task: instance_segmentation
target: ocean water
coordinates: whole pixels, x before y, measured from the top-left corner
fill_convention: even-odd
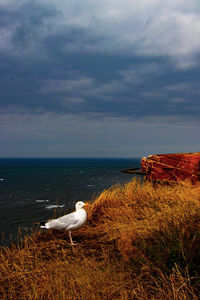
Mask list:
[[[28,159],[9,159],[0,159],[0,217],[1,245],[9,245],[10,240],[16,240],[19,226],[22,234],[29,233],[35,223],[49,219],[54,215],[58,216],[69,212],[74,209],[74,204],[78,201],[89,201],[93,199],[105,189],[115,184],[122,184],[132,179],[133,175],[121,173],[120,170],[128,168],[140,167],[140,159],[135,158],[127,159],[59,159],[46,159],[42,158]]]

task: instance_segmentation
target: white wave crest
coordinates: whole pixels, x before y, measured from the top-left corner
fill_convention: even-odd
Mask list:
[[[53,209],[58,208],[62,208],[66,205],[62,204],[64,205],[49,205],[44,208],[48,209]]]
[[[37,199],[36,202],[38,203],[49,202],[49,200],[47,199]]]

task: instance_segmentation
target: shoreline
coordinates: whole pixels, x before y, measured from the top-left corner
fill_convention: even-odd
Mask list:
[[[29,159],[13,161],[9,159],[1,165],[0,172],[0,178],[6,179],[0,182],[1,193],[0,197],[1,209],[0,213],[1,227],[1,231],[5,233],[5,243],[10,245],[10,233],[15,241],[19,224],[22,232],[24,227],[31,229],[34,223],[39,221],[48,219],[52,217],[55,205],[59,205],[64,207],[57,208],[56,213],[61,214],[74,209],[74,203],[78,201],[86,201],[96,197],[100,192],[116,183],[130,180],[131,175],[121,174],[120,169],[130,165],[135,165],[139,161],[135,159],[106,159],[106,161],[101,159],[49,159],[29,160]],[[46,200],[43,202],[39,200]]]
[[[199,274],[199,266],[197,262],[200,258],[199,247],[200,229],[200,184],[193,186],[187,183],[173,186],[158,185],[156,186],[148,182],[140,183],[134,179],[123,186],[113,186],[109,189],[102,192],[95,200],[88,211],[88,221],[85,226],[73,233],[73,238],[80,243],[75,247],[71,247],[65,233],[52,231],[43,233],[39,231],[24,239],[23,243],[1,250],[0,271],[1,269],[0,292],[2,299],[11,298],[17,299],[21,295],[26,298],[35,297],[78,299],[113,299],[151,299],[155,297],[159,299],[182,299],[186,297],[196,299],[200,296]]]

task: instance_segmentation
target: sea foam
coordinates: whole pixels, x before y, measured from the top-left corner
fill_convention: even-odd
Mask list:
[[[49,205],[44,208],[48,209],[53,209],[58,208],[62,208],[66,205],[62,204],[64,205]]]
[[[38,203],[49,202],[49,200],[47,199],[37,199],[36,202]]]

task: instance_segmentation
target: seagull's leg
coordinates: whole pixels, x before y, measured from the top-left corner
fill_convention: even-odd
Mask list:
[[[71,232],[70,230],[69,232],[69,236],[71,244],[72,245],[76,245],[73,241],[72,239]]]

